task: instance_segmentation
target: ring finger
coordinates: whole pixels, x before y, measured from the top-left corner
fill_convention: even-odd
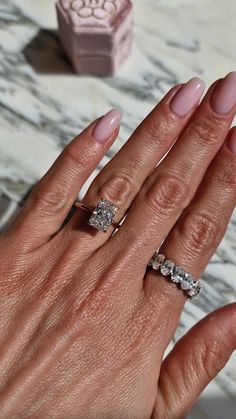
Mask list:
[[[173,228],[159,250],[160,253],[165,255],[168,260],[173,260],[176,265],[181,267],[195,277],[199,279],[209,261],[223,237],[227,228],[231,216],[236,204],[236,127],[231,130],[225,143],[217,154],[208,169],[191,203],[182,214],[178,221]],[[170,322],[166,330],[164,345],[168,344],[174,332],[184,304],[186,301],[186,294],[180,290],[173,284],[154,270],[148,270],[145,279],[144,288],[147,300],[150,300],[169,313],[168,318]]]

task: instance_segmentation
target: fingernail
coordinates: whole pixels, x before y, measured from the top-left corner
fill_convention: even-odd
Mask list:
[[[172,100],[170,105],[171,109],[177,116],[182,117],[186,116],[195,106],[199,101],[205,89],[205,85],[204,81],[199,78],[195,77],[189,81],[185,84],[183,86],[176,94]]]
[[[119,110],[115,109],[112,109],[106,114],[101,118],[95,127],[93,133],[93,137],[99,142],[106,142],[109,138],[119,126],[122,118],[122,114]]]
[[[231,134],[228,141],[228,146],[231,152],[235,154],[236,154],[236,129],[233,129],[231,132]]]
[[[224,78],[217,88],[216,91],[213,96],[211,104],[213,111],[220,115],[224,115],[229,113],[232,110],[236,103],[236,72],[231,72]]]

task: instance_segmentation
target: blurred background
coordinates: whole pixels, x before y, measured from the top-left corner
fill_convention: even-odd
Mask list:
[[[0,0],[0,208],[0,231],[4,229],[20,208],[32,187],[45,172],[63,148],[76,134],[93,120],[115,106],[125,112],[119,138],[97,169],[94,176],[122,145],[134,129],[151,110],[169,88],[196,75],[204,78],[208,85],[216,79],[236,69],[235,24],[236,0],[134,0],[134,40],[132,53],[119,70],[114,78],[102,78],[76,76],[59,43],[54,0]],[[236,299],[236,215],[234,214],[225,237],[209,264],[202,278],[205,291],[198,301],[187,303],[178,329],[171,345],[193,324],[207,313],[220,306]],[[206,389],[191,413],[189,418],[232,419],[236,417],[236,356],[233,356],[223,371]]]

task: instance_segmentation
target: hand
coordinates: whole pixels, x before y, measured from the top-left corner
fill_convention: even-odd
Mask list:
[[[224,79],[214,83],[199,106],[199,101],[204,88],[203,82],[195,78],[187,84],[174,87],[136,130],[121,150],[98,175],[84,198],[86,205],[95,206],[103,196],[119,206],[118,219],[129,213],[118,232],[114,235],[112,227],[104,234],[87,225],[88,214],[79,208],[64,226],[64,221],[83,185],[118,134],[120,116],[117,110],[94,122],[70,144],[35,188],[20,215],[0,241],[1,264],[0,269],[0,389],[0,416],[4,418],[109,418],[113,419],[134,418],[181,418],[185,416],[204,388],[223,367],[236,346],[236,304],[231,304],[209,315],[187,333],[163,361],[163,354],[174,334],[187,296],[175,285],[156,272],[146,267],[156,249],[199,278],[223,236],[236,203],[236,129],[229,130],[236,111],[236,74],[232,73]]]

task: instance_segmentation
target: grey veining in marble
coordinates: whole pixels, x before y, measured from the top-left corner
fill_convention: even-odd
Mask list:
[[[137,126],[168,89],[178,82],[183,82],[195,75],[203,76],[208,85],[215,79],[234,69],[236,64],[235,31],[236,1],[229,0],[134,0],[135,22],[135,35],[133,53],[114,79],[99,79],[76,76],[65,58],[58,41],[54,0],[0,0],[0,204],[0,231],[18,210],[29,190],[45,172],[71,138],[90,122],[112,107],[122,108],[124,115],[119,139],[97,169],[96,173],[114,154]],[[202,278],[205,291],[197,302],[187,302],[178,329],[171,345],[198,320],[214,309],[236,299],[236,213],[234,213],[224,238],[208,265]],[[233,419],[236,415],[236,355],[234,354],[224,369],[204,391],[190,415],[190,419]]]

